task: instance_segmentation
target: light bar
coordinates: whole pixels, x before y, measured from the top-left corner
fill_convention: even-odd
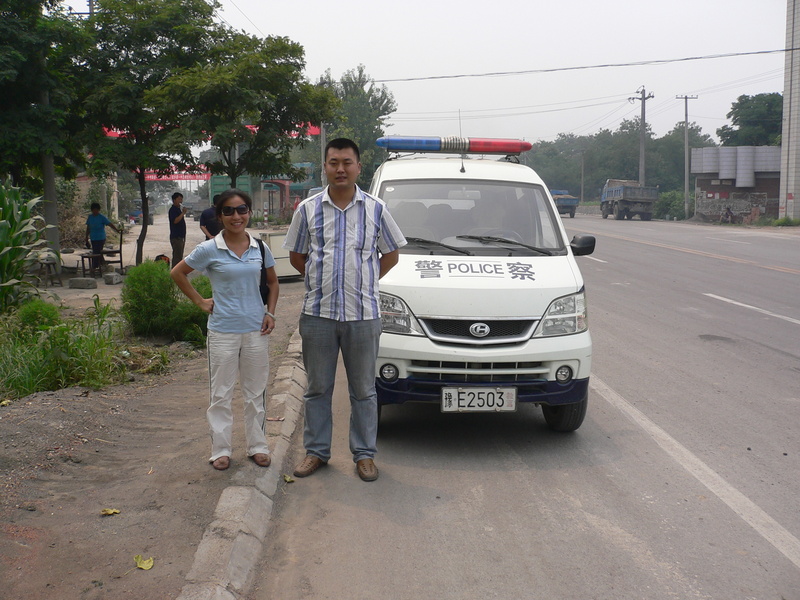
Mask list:
[[[511,139],[476,138],[446,137],[430,137],[391,136],[379,138],[376,142],[378,146],[390,151],[466,154],[464,153],[516,155],[531,149],[533,145],[527,141]]]

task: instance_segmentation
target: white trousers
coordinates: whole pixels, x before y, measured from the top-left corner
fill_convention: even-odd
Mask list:
[[[234,390],[238,377],[244,401],[244,423],[248,457],[260,453],[269,454],[265,431],[266,421],[266,390],[269,374],[269,337],[257,331],[242,334],[222,333],[209,330],[207,340],[210,383],[210,403],[207,414],[212,440],[211,462],[222,456],[231,456],[233,419],[232,404]]]

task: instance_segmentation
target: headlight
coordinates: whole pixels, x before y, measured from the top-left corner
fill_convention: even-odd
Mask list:
[[[534,337],[545,337],[567,335],[579,333],[588,330],[588,325],[585,295],[582,291],[575,294],[556,299],[551,303],[537,327]]]
[[[418,322],[402,299],[388,294],[380,293],[380,304],[382,328],[382,332],[412,335],[424,335]]]

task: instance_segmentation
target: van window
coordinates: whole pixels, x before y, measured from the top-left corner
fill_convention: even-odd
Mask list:
[[[565,251],[565,244],[549,201],[541,186],[516,182],[504,182],[456,180],[401,180],[384,182],[378,195],[387,205],[390,212],[406,237],[416,237],[460,247],[467,247],[474,252],[486,246],[479,241],[458,236],[488,236],[499,237],[554,251]]]

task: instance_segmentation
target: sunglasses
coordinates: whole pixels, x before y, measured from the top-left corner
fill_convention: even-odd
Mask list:
[[[246,203],[238,206],[234,207],[226,205],[221,208],[222,215],[227,216],[233,215],[234,211],[241,215],[249,214],[250,210]]]

